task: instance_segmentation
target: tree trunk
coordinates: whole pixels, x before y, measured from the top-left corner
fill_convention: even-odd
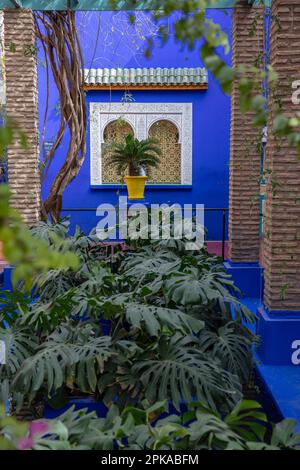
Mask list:
[[[84,64],[81,47],[75,23],[75,11],[68,10],[64,12],[49,11],[41,13],[35,12],[37,37],[41,40],[45,53],[46,61],[52,72],[59,94],[61,110],[60,126],[55,143],[44,159],[41,177],[43,182],[46,178],[55,153],[61,144],[65,130],[68,129],[70,134],[69,148],[62,164],[51,186],[49,195],[43,204],[42,212],[45,219],[49,216],[54,223],[59,220],[62,208],[63,193],[67,187],[77,176],[84,161],[86,150],[86,128],[87,124],[85,94],[83,89],[84,77]]]

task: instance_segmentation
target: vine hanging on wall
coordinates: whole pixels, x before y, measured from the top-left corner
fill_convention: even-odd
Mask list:
[[[48,196],[42,205],[42,216],[45,220],[50,214],[52,222],[58,222],[62,207],[62,198],[64,190],[77,175],[83,163],[86,150],[86,132],[87,120],[85,94],[82,86],[84,78],[82,72],[84,68],[83,56],[75,21],[75,11],[68,10],[66,11],[53,11],[35,12],[36,34],[41,43],[45,53],[47,77],[47,97],[42,139],[44,141],[45,128],[47,119],[49,92],[49,76],[50,68],[59,93],[60,107],[60,123],[56,138],[52,147],[45,156],[41,169],[41,181],[45,180],[57,149],[60,145],[67,129],[69,130],[69,140],[68,149],[60,168],[53,181]]]

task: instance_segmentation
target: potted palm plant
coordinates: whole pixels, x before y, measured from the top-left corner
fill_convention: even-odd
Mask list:
[[[127,187],[129,199],[144,199],[144,190],[147,177],[145,173],[148,167],[159,167],[161,151],[157,140],[153,139],[138,140],[133,135],[128,134],[123,143],[115,143],[107,149],[111,152],[111,163],[116,165],[118,172],[124,177]]]

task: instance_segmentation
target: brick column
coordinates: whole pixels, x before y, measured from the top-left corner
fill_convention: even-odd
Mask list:
[[[234,262],[257,262],[259,258],[259,200],[260,156],[257,150],[257,143],[259,136],[259,130],[252,127],[252,117],[251,113],[244,115],[239,111],[239,93],[238,86],[236,82],[233,87],[231,102],[230,166],[229,229],[229,259]],[[254,8],[249,5],[246,0],[238,0],[233,13],[232,46],[232,61],[233,67],[242,64],[250,66],[254,65],[254,61],[263,50],[263,9]],[[255,21],[257,21],[256,31],[254,35],[249,34]]]
[[[266,306],[271,310],[300,311],[300,165],[295,148],[289,146],[285,139],[277,143],[271,131],[273,126],[274,110],[276,103],[274,94],[270,94],[269,110],[269,134],[266,159],[266,168],[270,173],[266,190],[264,255],[265,263],[265,288],[264,301]],[[278,29],[278,23],[272,20],[271,33],[271,63],[279,75],[279,81],[276,92],[281,101],[283,107],[282,112],[289,117],[300,110],[300,106],[292,104],[292,81],[300,79],[300,49],[299,45],[300,35],[300,9],[299,0],[273,0],[272,5],[273,18],[279,18],[281,30]]]
[[[28,149],[24,150],[19,142],[16,142],[8,148],[9,187],[12,193],[12,204],[21,214],[26,222],[31,225],[39,221],[40,207],[39,149],[38,144],[38,102],[37,79],[37,62],[33,47],[36,42],[34,20],[32,10],[12,9],[4,11],[4,36],[5,58],[6,98],[6,113],[28,136]]]

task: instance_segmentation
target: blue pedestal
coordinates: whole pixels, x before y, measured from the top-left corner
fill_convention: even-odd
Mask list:
[[[227,273],[231,275],[236,285],[243,293],[246,297],[255,298],[262,298],[263,284],[263,268],[257,263],[236,263],[229,261],[225,261],[224,264]]]
[[[260,337],[260,345],[258,351],[259,358],[264,364],[269,365],[300,366],[300,312],[269,312],[265,307],[259,307],[257,311],[259,318],[257,325],[257,333]]]

